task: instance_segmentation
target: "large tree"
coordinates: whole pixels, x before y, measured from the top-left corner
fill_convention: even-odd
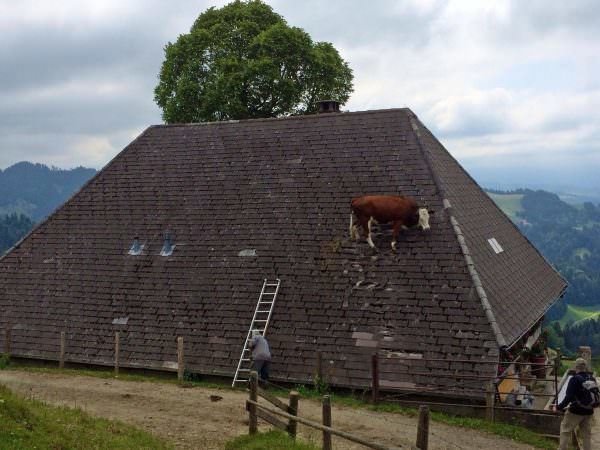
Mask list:
[[[165,48],[165,60],[162,65],[158,84],[155,89],[155,100],[163,111],[163,119],[168,123],[273,117],[314,112],[317,100],[332,99],[344,104],[352,91],[352,71],[333,46],[326,42],[313,42],[309,35],[300,28],[290,27],[283,18],[260,0],[242,1],[238,0],[219,9],[210,8],[198,17],[188,34],[180,35],[175,43],[168,43]]]

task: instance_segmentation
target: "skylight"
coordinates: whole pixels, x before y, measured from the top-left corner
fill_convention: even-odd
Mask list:
[[[139,239],[138,237],[135,237],[132,245],[128,252],[129,255],[137,256],[138,255],[142,254],[142,253],[144,246],[143,244],[140,244]]]
[[[170,233],[166,232],[164,236],[164,241],[163,246],[160,253],[161,256],[171,256],[175,247],[175,246],[172,242]]]
[[[495,238],[491,238],[487,240],[489,241],[488,242],[496,254],[498,254],[504,251],[500,244],[498,242]]]

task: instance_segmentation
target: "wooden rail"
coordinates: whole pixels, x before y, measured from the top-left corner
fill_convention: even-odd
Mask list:
[[[412,450],[427,450],[427,446],[429,422],[429,414],[420,418],[419,423],[420,427],[417,431],[418,440],[425,445],[419,448],[414,446],[406,447],[390,447],[379,444],[331,427],[331,413],[329,396],[325,396],[323,400],[323,418],[324,424],[318,423],[308,419],[303,418],[297,415],[297,406],[294,414],[282,410],[281,406],[289,408],[291,407],[276,399],[280,407],[273,407],[267,406],[258,402],[258,396],[264,397],[265,392],[258,389],[257,372],[252,372],[250,376],[250,393],[249,398],[246,402],[246,408],[250,414],[249,427],[249,431],[251,435],[257,432],[257,418],[259,417],[280,428],[286,429],[289,433],[292,422],[293,424],[299,423],[323,431],[323,450],[331,450],[331,436],[333,435],[341,437],[352,442],[360,444],[372,449],[379,450],[397,450],[403,448],[409,448]],[[273,415],[282,417],[288,419],[290,423],[286,426],[281,420],[272,421]]]

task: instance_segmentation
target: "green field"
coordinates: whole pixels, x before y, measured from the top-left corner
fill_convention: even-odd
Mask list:
[[[523,211],[521,203],[523,196],[522,194],[494,194],[487,192],[488,196],[497,204],[500,209],[512,219],[515,219],[517,216],[517,212]]]
[[[567,310],[565,314],[559,321],[562,328],[568,323],[575,323],[592,318],[597,319],[600,315],[600,305],[589,306],[585,306],[567,305]]]
[[[11,392],[4,386],[0,384],[0,450],[9,449],[91,449],[158,449],[170,449],[172,446],[148,433],[118,421],[93,417],[79,409],[72,409],[65,407],[53,407],[36,400],[26,399]]]
[[[574,256],[582,260],[590,256],[591,256],[591,251],[585,247],[581,247],[574,250],[573,253]]]

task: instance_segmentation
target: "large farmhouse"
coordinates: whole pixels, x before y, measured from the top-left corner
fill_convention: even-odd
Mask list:
[[[323,372],[330,384],[360,389],[371,385],[370,355],[379,353],[381,388],[423,391],[430,389],[466,396],[496,374],[500,347],[513,345],[530,332],[565,289],[565,282],[408,108],[270,119],[198,124],[150,126],[74,196],[0,260],[0,341],[17,357],[51,360],[59,358],[61,331],[66,333],[66,362],[113,365],[115,332],[120,331],[120,366],[172,370],[177,364],[177,337],[184,337],[186,369],[196,373],[233,377],[264,278],[282,280],[267,335],[273,352],[272,379],[308,383],[315,375],[317,351],[323,356]],[[365,194],[409,195],[430,210],[430,231],[403,230],[393,252],[390,227],[381,225],[372,238],[377,249],[349,238],[350,199]]]

